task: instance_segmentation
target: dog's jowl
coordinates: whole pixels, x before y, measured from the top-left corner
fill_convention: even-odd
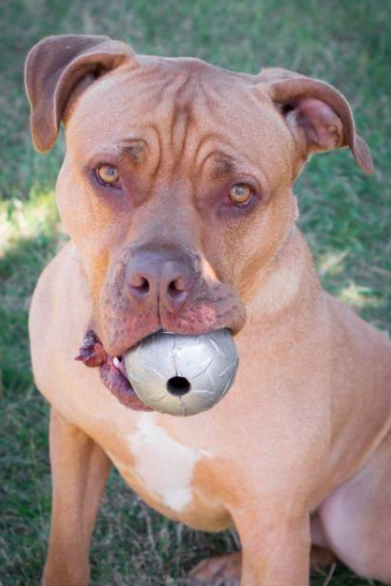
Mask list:
[[[373,171],[369,149],[356,132],[352,112],[345,98],[329,84],[281,69],[266,69],[255,75],[233,73],[190,58],[173,59],[136,55],[128,45],[103,37],[67,35],[44,39],[30,51],[26,66],[26,87],[31,106],[31,131],[36,148],[45,152],[53,146],[61,123],[65,126],[66,154],[57,183],[56,196],[62,222],[71,239],[43,272],[34,294],[29,321],[35,382],[51,405],[50,441],[53,487],[51,536],[43,578],[44,586],[86,586],[89,582],[89,542],[111,464],[147,503],[166,516],[201,530],[214,531],[234,526],[239,534],[243,553],[203,562],[191,573],[194,581],[261,586],[308,586],[311,552],[322,548],[362,575],[391,585],[391,345],[389,339],[321,289],[307,245],[296,225],[297,203],[291,187],[310,155],[346,146],[364,173]],[[142,340],[159,331],[183,335],[205,334],[227,328],[234,336],[240,359],[234,386],[214,408],[190,417],[169,416],[149,410],[135,394],[127,378],[122,356]]]

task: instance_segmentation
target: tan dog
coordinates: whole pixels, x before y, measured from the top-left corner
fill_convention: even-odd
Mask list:
[[[114,463],[128,484],[159,512],[199,530],[214,531],[235,525],[239,533],[244,554],[202,563],[192,576],[199,580],[241,579],[242,586],[305,586],[308,582],[311,544],[329,549],[357,573],[391,584],[391,345],[389,339],[321,290],[307,246],[295,223],[297,212],[291,186],[311,153],[347,146],[364,172],[373,170],[369,150],[356,133],[351,111],[345,99],[331,85],[277,68],[253,76],[222,70],[195,59],[170,59],[135,55],[127,45],[103,37],[62,36],[47,38],[33,48],[27,60],[26,83],[32,109],[32,135],[38,150],[51,149],[62,120],[66,128],[67,151],[56,189],[61,218],[71,240],[44,271],[34,295],[30,320],[33,365],[36,383],[52,406],[50,434],[53,481],[53,509],[49,551],[44,573],[44,586],[84,586],[89,582],[88,548],[110,464]],[[226,397],[210,411],[186,419],[143,411],[116,360],[137,341],[160,329],[183,333],[207,332],[224,327],[232,328],[241,359],[235,384]],[[78,362],[73,358],[88,331]]]

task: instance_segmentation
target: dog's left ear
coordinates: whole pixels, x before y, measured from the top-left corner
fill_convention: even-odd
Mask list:
[[[258,79],[261,84],[267,91],[285,119],[287,124],[299,145],[305,159],[312,153],[328,151],[340,147],[349,147],[361,169],[367,173],[372,173],[374,169],[372,159],[369,148],[356,132],[353,115],[350,107],[343,95],[330,85],[322,81],[310,78],[282,69],[265,69],[260,72]]]

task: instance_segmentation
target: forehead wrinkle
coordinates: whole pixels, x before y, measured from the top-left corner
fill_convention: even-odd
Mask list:
[[[244,157],[235,158],[231,155],[221,150],[212,150],[204,157],[199,168],[199,175],[201,176],[207,163],[212,160],[212,174],[216,176],[222,176],[232,174],[241,170],[251,175],[261,178],[261,183],[265,186],[269,186],[271,183],[269,176],[261,163],[256,163],[246,156]]]
[[[152,179],[155,179],[159,171],[162,161],[162,139],[159,128],[158,126],[154,124],[150,124],[148,127],[156,137],[158,150],[158,155],[155,167],[153,172],[152,173]]]
[[[207,148],[209,142],[217,141],[219,137],[213,133],[208,133],[203,136],[199,142],[195,150],[194,157],[194,161],[196,166],[200,166],[202,167],[205,163],[205,161],[213,151],[204,156],[204,152]],[[202,159],[202,163],[199,163],[199,159]]]
[[[135,134],[133,136],[129,136],[125,138],[117,139],[114,136],[112,141],[103,143],[97,148],[93,149],[91,153],[87,156],[92,159],[102,156],[114,156],[120,158],[125,157],[132,159],[134,154],[133,149],[137,149],[141,151],[146,150],[148,146],[145,140]],[[86,146],[84,142],[82,146]]]
[[[214,175],[226,175],[234,172],[235,168],[235,165],[233,161],[222,154],[216,154],[216,160],[213,167],[212,171]]]
[[[229,155],[219,150],[213,150],[208,153],[202,161],[200,166],[199,173],[202,174],[205,167],[212,160],[212,174],[215,176],[222,176],[227,175],[234,172],[236,168],[235,160]]]
[[[154,164],[154,168],[151,175],[154,177],[159,169],[161,157],[162,145],[161,132],[158,126],[150,123],[137,131],[128,131],[127,136],[119,138],[114,137],[112,142],[101,145],[99,149],[94,150],[88,158],[95,162],[98,158],[110,157],[114,157],[123,162],[128,162],[134,164],[140,163],[148,153],[153,155],[151,158]],[[140,133],[146,137],[143,138]]]
[[[194,125],[194,121],[192,111],[190,104],[185,104],[178,107],[174,107],[173,113],[169,130],[170,141],[174,157],[174,164],[180,163],[182,159],[186,148],[188,144],[191,144],[191,138],[189,141],[189,136]]]
[[[194,114],[200,97],[199,89],[194,92],[194,85],[195,81],[194,72],[190,71],[181,72],[172,88],[171,100],[171,114],[168,126],[168,134],[171,148],[176,152],[176,163],[174,160],[174,167],[183,159],[183,155],[187,147],[195,143],[191,136],[191,130],[197,126]]]
[[[127,159],[134,163],[140,162],[145,152],[148,148],[147,143],[143,139],[135,138],[128,140],[124,140],[123,144],[120,148],[120,158]]]
[[[216,147],[216,142],[221,142],[219,135],[208,134],[202,138],[197,148],[194,160],[196,167],[199,167],[200,173],[202,172],[205,166],[211,159],[215,159],[214,164],[214,171],[218,174],[226,174],[233,171],[237,165],[234,157],[220,147]],[[213,142],[214,149],[207,151],[209,142]]]

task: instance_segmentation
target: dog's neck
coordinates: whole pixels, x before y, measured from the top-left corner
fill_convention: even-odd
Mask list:
[[[247,311],[247,319],[250,324],[259,323],[263,330],[270,325],[273,329],[282,321],[302,315],[311,311],[318,301],[321,291],[319,280],[315,270],[311,253],[305,240],[298,228],[294,226],[278,252],[265,269],[253,289],[246,303]]]

